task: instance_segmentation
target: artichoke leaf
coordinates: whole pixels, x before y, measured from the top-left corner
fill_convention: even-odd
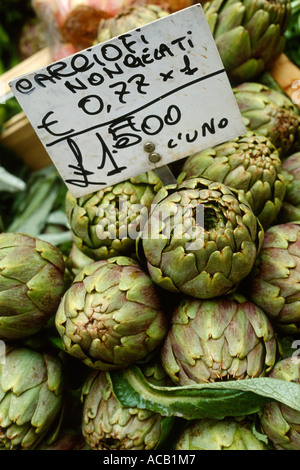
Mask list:
[[[161,387],[150,384],[136,365],[124,370],[110,372],[110,378],[113,388],[114,394],[123,406],[136,407],[158,412],[163,416],[175,416],[187,419],[198,419],[209,418],[222,419],[227,416],[241,416],[258,412],[266,402],[278,401],[300,412],[300,384],[267,377],[219,382],[197,384],[190,386]]]

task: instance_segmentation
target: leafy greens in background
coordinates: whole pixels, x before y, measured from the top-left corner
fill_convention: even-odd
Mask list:
[[[69,252],[71,244],[71,233],[69,227],[65,210],[65,199],[67,188],[53,164],[36,171],[32,171],[11,152],[10,150],[0,146],[0,231],[26,233],[29,235],[36,236],[47,241],[60,248],[63,251]]]
[[[1,74],[8,70],[18,63],[20,60],[18,46],[19,48],[19,38],[18,34],[20,34],[22,26],[27,19],[33,16],[33,12],[30,0],[1,0],[0,5],[0,74]]]
[[[288,27],[285,34],[286,38],[286,45],[285,52],[288,57],[300,68],[300,0],[291,0],[291,16],[289,22]]]

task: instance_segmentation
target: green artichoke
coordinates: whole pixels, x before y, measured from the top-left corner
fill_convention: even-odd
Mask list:
[[[234,95],[243,118],[244,123],[247,129],[269,138],[278,151],[281,159],[285,158],[293,149],[295,145],[300,140],[300,122],[299,111],[297,107],[287,95],[277,90],[272,89],[265,85],[253,82],[245,82],[233,88]]]
[[[100,260],[121,255],[133,257],[135,250],[135,241],[140,231],[148,218],[148,213],[155,195],[162,184],[154,172],[149,172],[131,179],[103,189],[88,195],[76,198],[68,191],[66,198],[66,211],[72,233],[74,243],[85,255],[96,260]]]
[[[262,428],[269,439],[277,450],[300,450],[300,412],[291,408],[284,404],[276,401],[271,401],[264,406],[260,419]],[[288,357],[290,358],[283,359],[276,364],[269,376],[273,378],[299,383],[300,381],[300,359],[295,357]],[[299,401],[300,399],[300,391],[299,393]]]
[[[18,233],[1,233],[0,238],[0,338],[10,340],[28,337],[42,329],[50,317],[55,314],[65,289],[64,278],[65,265],[63,256],[59,249],[48,243],[37,238]]]
[[[149,273],[155,283],[168,291],[185,294],[199,298],[209,298],[227,294],[235,290],[242,279],[248,275],[252,268],[263,238],[263,230],[243,194],[217,182],[212,182],[205,178],[193,178],[180,183],[163,187],[158,193],[153,202],[153,208],[148,220],[137,242],[137,251],[140,262],[145,262]]]
[[[268,450],[266,444],[260,440],[252,431],[252,422],[248,419],[239,420],[229,417],[222,420],[209,419],[195,420],[187,426],[181,434],[179,439],[175,446],[175,450],[232,450]]]
[[[109,377],[105,371],[92,371],[88,377],[82,389],[83,410],[82,425],[82,433],[87,442],[93,449],[100,450],[151,450],[157,445],[161,438],[163,417],[157,413],[133,407],[127,408],[121,405],[114,395],[111,385]]]
[[[188,297],[181,300],[173,313],[170,326],[161,351],[162,364],[166,372],[177,385],[191,385],[196,383],[213,382],[226,379],[244,379],[263,376],[271,370],[275,363],[276,343],[273,327],[267,317],[261,309],[241,295],[235,295],[207,300],[201,300]]]
[[[60,420],[64,399],[63,364],[56,355],[33,350],[27,347],[18,346],[7,350],[4,364],[0,364],[0,450],[26,450],[35,448]]]
[[[87,365],[93,368],[106,370],[122,368],[147,357],[162,342],[167,330],[167,317],[163,310],[161,299],[155,285],[148,274],[133,260],[126,257],[117,257],[92,263],[80,271],[65,294],[56,313],[55,324],[66,351],[71,355],[81,360]]]
[[[158,19],[169,15],[169,12],[160,7],[159,5],[153,4],[140,5],[136,4],[125,8],[123,12],[112,18],[104,19],[104,18],[100,20],[98,28],[97,41],[99,43],[104,42],[117,36],[145,25]]]
[[[275,225],[269,228],[265,233],[263,244],[252,271],[247,287],[249,294],[249,298],[265,312],[274,325],[283,332],[293,334],[300,331],[300,265],[299,261],[300,255],[300,223],[290,223]]]
[[[291,12],[290,0],[213,0],[204,3],[203,9],[228,76],[235,83],[253,79],[267,69],[283,51],[285,46],[285,32]]]
[[[234,189],[243,191],[245,196],[253,211],[260,221],[264,229],[268,228],[278,215],[284,199],[286,186],[285,180],[281,174],[282,170],[282,164],[278,152],[268,138],[250,132],[246,135],[238,137],[215,147],[198,152],[190,156],[185,160],[179,180],[184,180],[196,177],[204,177],[212,181],[218,181]]]

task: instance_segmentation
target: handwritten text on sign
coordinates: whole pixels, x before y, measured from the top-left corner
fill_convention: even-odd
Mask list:
[[[229,82],[201,6],[197,4],[118,37],[75,54],[39,70],[18,78],[10,83],[15,95],[69,189],[76,198],[179,159],[199,150],[210,147],[245,133],[244,125]],[[161,159],[157,163],[151,162],[144,146],[150,142]]]

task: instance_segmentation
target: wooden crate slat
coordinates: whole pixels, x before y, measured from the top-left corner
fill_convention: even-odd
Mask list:
[[[5,130],[2,134],[0,140],[1,144],[12,150],[15,154],[17,156],[21,158],[27,166],[33,170],[37,170],[51,164],[52,161],[23,111],[9,120],[6,124]]]
[[[8,83],[12,80],[22,75],[26,74],[43,67],[47,65],[52,61],[50,52],[49,48],[44,48],[18,64],[12,68],[1,75],[0,78],[1,82],[4,83],[4,87],[1,87],[0,92],[0,98],[7,94],[11,92],[10,87]]]

